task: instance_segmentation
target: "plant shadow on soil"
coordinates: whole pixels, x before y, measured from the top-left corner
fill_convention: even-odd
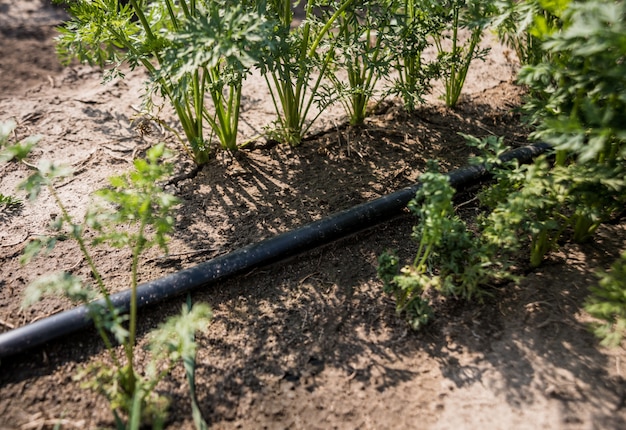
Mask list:
[[[234,157],[222,154],[212,160],[192,179],[179,183],[177,193],[185,202],[179,222],[179,239],[188,243],[191,249],[223,247],[228,251],[306,224],[331,214],[371,200],[416,183],[428,159],[438,159],[443,172],[464,166],[470,153],[463,138],[458,133],[485,136],[485,125],[479,120],[473,123],[462,117],[463,113],[449,110],[425,108],[414,115],[394,112],[379,115],[369,124],[363,127],[346,127],[317,134],[314,140],[306,141],[301,147],[292,148],[281,145],[265,149],[242,150]],[[522,127],[507,125],[502,118],[492,120],[488,130],[496,135],[507,134],[511,146],[526,145]],[[207,224],[219,233],[220,243],[206,243],[215,236],[206,233]],[[474,111],[488,111],[493,117],[494,111],[489,106],[475,105]],[[194,202],[203,202],[201,209]],[[502,117],[512,115],[507,111]]]
[[[374,255],[391,242],[399,247],[404,247],[403,234],[410,233],[411,217],[403,216],[382,225],[311,252],[192,293],[193,302],[209,302],[216,312],[209,335],[199,335],[197,380],[210,382],[198,388],[201,407],[208,421],[214,424],[235,420],[260,402],[262,412],[271,420],[282,420],[292,408],[304,409],[284,398],[285,392],[293,392],[296,399],[304,397],[319,406],[327,395],[335,395],[334,401],[340,401],[353,394],[354,388],[339,387],[336,391],[328,387],[328,378],[338,374],[360,390],[382,393],[402,386],[432,372],[432,361],[438,366],[442,379],[450,382],[445,391],[494,384],[491,389],[504,397],[511,406],[521,408],[537,399],[536,384],[541,384],[546,396],[563,402],[565,411],[575,416],[577,404],[584,400],[600,409],[608,401],[618,410],[623,406],[623,394],[614,398],[589,397],[571,378],[584,380],[589,391],[605,389],[608,380],[614,393],[624,393],[624,382],[600,371],[608,359],[596,350],[594,338],[575,317],[580,311],[586,292],[581,286],[593,282],[586,270],[555,262],[528,277],[519,287],[499,286],[482,306],[450,300],[437,306],[439,319],[421,333],[410,332],[394,315],[393,303],[380,295],[379,286],[372,282],[375,272]],[[45,376],[62,369],[66,371],[100,353],[101,344],[94,340],[96,333],[90,330],[3,362],[2,385]],[[176,407],[173,421],[188,419],[191,413],[185,388],[180,386],[179,375],[173,374],[159,390],[171,397]],[[177,314],[185,297],[141,312],[141,337],[166,316]],[[562,278],[576,281],[559,289],[538,290],[534,287],[557,266]],[[597,421],[618,429],[626,423],[621,415],[594,416]],[[540,366],[529,351],[542,358]],[[408,361],[413,366],[397,366]]]
[[[582,306],[597,268],[606,268],[624,247],[625,223],[604,226],[594,241],[583,245],[564,244],[552,258],[517,284],[495,285],[483,304],[447,299],[434,302],[438,318],[422,332],[412,333],[396,314],[393,301],[384,295],[376,275],[377,257],[386,249],[396,249],[404,262],[415,256],[415,245],[409,239],[414,221],[406,212],[389,221],[311,251],[192,291],[192,301],[210,303],[216,315],[206,333],[199,334],[196,383],[201,408],[208,422],[218,428],[416,428],[528,428],[625,428],[626,387],[618,366],[625,352],[601,349],[587,328]],[[465,165],[471,152],[458,132],[481,136],[502,134],[513,147],[526,144],[526,133],[516,109],[524,92],[505,79],[495,86],[466,96],[456,110],[428,104],[410,116],[393,104],[382,105],[363,128],[327,125],[298,149],[257,143],[234,157],[220,154],[192,178],[167,185],[183,202],[168,257],[157,250],[148,254],[141,275],[144,281],[205,261],[415,183],[429,158],[440,159],[444,171]],[[3,25],[0,68],[8,78],[0,84],[0,113],[21,118],[27,132],[49,134],[59,117],[62,132],[76,128],[77,136],[54,135],[45,145],[65,145],[76,152],[127,143],[132,151],[164,139],[164,135],[133,136],[132,112],[127,92],[139,87],[135,76],[113,87],[100,87],[97,70],[78,69],[62,72],[49,41],[54,32],[47,25],[40,30]],[[34,424],[40,418],[69,417],[84,428],[111,425],[111,415],[104,401],[72,379],[81,365],[108,358],[94,330],[88,329],[4,360],[0,365],[0,427],[17,428]],[[18,302],[27,276],[17,270],[42,271],[74,266],[78,258],[65,242],[54,256],[36,268],[18,269],[19,247],[0,247],[2,300]],[[193,428],[184,371],[180,365],[157,388],[172,399],[171,428]],[[146,363],[146,334],[169,316],[179,313],[185,296],[141,310],[137,363]],[[96,256],[107,264],[106,274],[117,289],[124,287],[128,255],[122,251],[100,250]],[[82,182],[101,168],[109,175],[131,165],[127,152],[125,160],[95,154],[76,178]],[[7,323],[38,318],[68,307],[64,302],[23,315],[13,307],[0,308]],[[477,212],[471,190],[456,197],[462,216],[470,220]],[[177,160],[177,174],[183,176],[194,169],[182,155]],[[28,205],[19,213],[1,215],[3,224],[30,214]],[[32,102],[38,108],[36,119],[22,107]],[[51,74],[58,86],[47,84],[47,74]],[[246,106],[246,115],[255,115],[254,106]],[[178,148],[171,138],[166,139],[171,147]],[[0,0],[0,11],[9,7]],[[75,269],[87,278],[86,269]]]
[[[384,249],[397,249],[406,262],[415,250],[408,239],[414,220],[407,214],[323,247],[192,292],[193,302],[209,302],[216,312],[209,334],[199,336],[197,380],[206,382],[199,389],[200,406],[211,424],[236,421],[258,406],[268,421],[286,420],[296,401],[285,400],[284,393],[291,391],[295,399],[306,397],[319,409],[329,394],[344,399],[358,386],[360,390],[384,393],[419,380],[422,374],[433,372],[432,361],[438,366],[442,381],[450,381],[450,390],[493,384],[492,388],[516,408],[534,401],[535,385],[544,383],[549,395],[566,403],[607,401],[585,397],[575,388],[549,382],[558,376],[538,374],[532,351],[545,361],[545,367],[563,369],[577,379],[585,380],[594,392],[611,377],[600,371],[608,359],[595,349],[595,339],[576,318],[587,291],[581,287],[594,282],[586,268],[554,262],[561,279],[576,279],[573,284],[546,290],[534,289],[533,282],[541,284],[542,270],[529,275],[528,287],[497,286],[482,306],[450,299],[436,304],[440,318],[422,333],[412,333],[395,315],[393,302],[384,296],[376,279],[376,258]],[[358,130],[345,130],[320,137],[314,146],[307,143],[297,150],[285,147],[246,151],[233,158],[216,158],[194,178],[177,184],[177,193],[184,201],[175,236],[190,249],[209,248],[216,254],[227,252],[414,183],[427,158],[443,158],[442,167],[447,170],[466,164],[468,151],[457,132],[480,135],[482,126],[468,124],[458,113],[426,112],[403,120],[402,130],[368,127]],[[103,354],[93,329],[3,362],[2,386],[51,375]],[[175,422],[186,421],[190,415],[186,391],[176,373],[167,378],[160,390],[170,396],[177,408],[171,418]],[[141,338],[167,316],[177,314],[185,297],[141,311]],[[199,263],[207,256],[191,256],[152,264],[180,268]],[[337,373],[341,382],[335,393],[326,380]],[[348,155],[348,133],[360,134]],[[621,426],[622,417],[597,417]],[[619,245],[596,243],[600,247],[617,251]],[[531,336],[522,326],[541,327]],[[471,205],[464,209],[469,217],[479,209]],[[612,379],[617,394],[624,382]],[[460,193],[458,200],[471,199],[471,193]],[[293,414],[312,414],[304,406]],[[207,234],[207,227],[220,226],[219,231]],[[514,137],[515,129],[500,131]],[[214,248],[218,236],[223,247]]]

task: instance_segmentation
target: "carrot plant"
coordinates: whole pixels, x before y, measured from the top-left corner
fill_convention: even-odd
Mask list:
[[[196,117],[206,121],[224,149],[235,151],[239,148],[237,138],[243,82],[253,66],[261,60],[261,52],[272,52],[271,26],[255,8],[253,4],[210,1],[203,12],[189,18],[179,25],[179,30],[171,36],[171,44],[166,50],[163,64],[157,75],[160,81],[171,80],[177,83],[174,93],[175,102],[183,105],[192,105],[196,110]],[[214,112],[210,111],[204,103],[204,93],[210,94]],[[201,128],[201,120],[195,123]]]
[[[383,292],[393,295],[396,301],[396,310],[398,314],[404,314],[411,327],[417,331],[430,321],[434,313],[430,305],[430,299],[437,294],[458,297],[469,300],[482,297],[485,293],[484,284],[491,280],[512,277],[507,272],[505,259],[499,263],[497,257],[499,248],[489,241],[487,236],[472,233],[464,222],[455,214],[452,201],[455,191],[449,182],[448,176],[436,172],[435,167],[431,162],[429,170],[420,177],[421,187],[408,205],[408,209],[417,217],[418,223],[414,226],[411,238],[418,243],[416,254],[411,263],[402,266],[396,254],[385,252],[379,258],[378,276],[383,282]]]
[[[559,12],[564,28],[556,33],[553,28],[543,26],[545,33],[541,35],[546,55],[543,62],[525,67],[520,74],[521,81],[529,87],[532,97],[525,107],[537,127],[534,137],[552,144],[555,150],[554,166],[543,157],[537,160],[535,164],[524,168],[524,179],[514,188],[502,193],[507,195],[495,207],[492,221],[493,229],[502,234],[508,229],[516,231],[521,241],[530,243],[530,259],[533,266],[539,265],[545,256],[564,236],[578,242],[591,239],[599,225],[621,213],[625,204],[626,176],[625,114],[626,107],[624,91],[626,70],[621,59],[626,53],[624,42],[624,2],[605,2],[600,0],[584,4],[574,2],[563,12]]]
[[[520,81],[529,87],[531,97],[524,107],[536,129],[532,136],[552,144],[554,151],[550,158],[540,156],[533,165],[515,168],[510,178],[500,177],[495,185],[482,194],[492,211],[485,221],[485,233],[494,243],[511,249],[529,247],[531,266],[540,265],[546,254],[562,240],[591,241],[600,224],[623,216],[626,203],[626,68],[623,59],[626,55],[626,1],[593,0],[588,2],[569,1],[539,3],[548,9],[555,21],[547,21],[544,9],[539,9],[533,20],[533,34],[541,40],[544,52],[537,63],[525,65],[520,74]],[[626,328],[626,305],[623,299],[626,289],[624,282],[624,255],[613,264],[610,271],[601,273],[600,285],[592,289],[592,294],[585,307],[588,312],[601,321],[592,326],[605,345],[617,345],[621,340]]]
[[[443,78],[445,86],[445,102],[447,106],[455,106],[461,94],[472,61],[484,58],[488,51],[479,47],[485,29],[489,23],[491,18],[497,11],[494,2],[478,0],[424,0],[423,7],[437,22],[440,27],[431,33],[438,52],[438,61],[443,72]],[[462,34],[463,29],[470,34],[466,37]]]
[[[529,86],[533,97],[526,107],[537,126],[536,137],[552,144],[556,150],[554,174],[564,176],[563,183],[568,193],[576,197],[570,200],[563,220],[568,226],[575,240],[589,240],[599,224],[623,214],[626,203],[626,66],[623,60],[626,55],[626,1],[595,0],[588,2],[572,1],[560,15],[563,27],[557,32],[545,31],[543,47],[550,56],[538,65],[524,67],[520,75],[521,81]],[[603,320],[603,324],[596,326],[596,333],[608,344],[616,344],[623,334],[625,306],[621,298],[626,290],[620,277],[624,267],[622,257],[601,280],[586,307],[591,314]]]
[[[389,10],[383,2],[373,0],[356,2],[342,12],[336,19],[336,30],[328,34],[332,47],[333,61],[327,69],[327,76],[337,97],[344,107],[351,125],[359,125],[363,123],[367,115],[368,104],[376,95],[376,85],[378,81],[389,73],[390,67],[389,49],[384,43],[384,38],[380,36],[389,30],[390,20]],[[342,72],[346,72],[346,78],[342,77]]]
[[[424,96],[431,91],[431,81],[439,77],[442,71],[437,61],[428,62],[424,58],[424,51],[431,46],[431,34],[442,28],[439,22],[440,17],[426,12],[420,0],[390,0],[385,3],[385,8],[391,15],[388,30],[380,33],[385,45],[390,51],[390,57],[391,67],[396,71],[397,75],[389,92],[402,98],[405,108],[409,111],[414,111],[418,105],[424,102]]]
[[[69,168],[45,161],[40,161],[35,171],[20,186],[33,200],[46,188],[62,213],[51,225],[56,234],[48,237],[41,237],[29,243],[25,249],[21,262],[26,263],[44,250],[50,252],[60,238],[71,239],[76,243],[90,270],[92,281],[87,281],[67,272],[60,272],[42,277],[28,286],[24,301],[25,307],[48,295],[61,295],[78,304],[86,304],[91,318],[108,352],[111,363],[97,362],[87,367],[82,375],[92,375],[85,385],[104,395],[110,403],[117,429],[137,429],[143,425],[151,424],[155,428],[162,428],[165,418],[167,400],[155,392],[156,385],[171,369],[177,361],[193,362],[195,355],[194,332],[205,329],[211,316],[211,309],[203,303],[185,308],[181,316],[174,317],[151,335],[150,347],[153,351],[152,360],[142,372],[136,362],[134,351],[138,324],[137,303],[138,270],[142,253],[154,245],[167,250],[167,236],[174,224],[172,212],[178,202],[174,196],[163,191],[158,185],[171,171],[164,145],[160,144],[148,150],[146,159],[134,160],[135,170],[131,173],[111,178],[111,186],[95,193],[99,201],[90,209],[82,222],[76,223],[54,187],[55,180],[72,174]],[[100,244],[129,248],[131,252],[130,288],[131,294],[129,314],[125,315],[112,302],[107,288],[91,249]],[[122,345],[123,355],[119,356],[116,344]]]
[[[626,332],[626,250],[618,260],[614,262],[609,271],[602,271],[598,273],[599,278],[599,285],[591,289],[591,295],[587,300],[585,304],[585,310],[599,320],[591,325],[596,336],[601,339],[601,343],[606,346],[616,347],[620,344]]]
[[[305,19],[297,28],[292,28],[293,12],[290,0],[267,0],[267,15],[278,24],[274,28],[278,47],[261,63],[261,70],[265,77],[278,118],[275,133],[277,137],[293,146],[299,145],[311,126],[321,113],[335,99],[322,97],[321,90],[322,80],[333,60],[333,46],[322,47],[337,20],[356,0],[342,0],[338,2],[321,0],[318,5],[313,1],[308,1],[305,6]],[[323,21],[316,18],[316,6],[325,6],[331,11]],[[317,112],[312,111],[314,105],[317,105]]]
[[[522,65],[535,65],[547,59],[547,52],[542,46],[542,39],[547,35],[559,30],[563,24],[559,17],[565,9],[570,0],[564,0],[552,2],[533,0],[516,1],[512,0],[504,0],[497,3],[498,13],[494,19],[493,26],[496,30],[499,40],[514,50],[519,60]]]
[[[141,0],[100,0],[96,1],[78,0],[65,0],[71,19],[61,28],[58,40],[58,50],[62,58],[67,61],[76,58],[83,62],[102,67],[110,67],[105,77],[123,76],[120,67],[124,62],[132,68],[143,67],[150,76],[150,88],[145,106],[152,107],[152,94],[158,92],[169,100],[178,118],[185,137],[180,139],[185,149],[197,164],[207,163],[210,153],[210,137],[206,136],[205,123],[218,139],[222,147],[233,151],[237,149],[237,132],[242,82],[259,52],[260,45],[266,46],[267,38],[265,32],[269,28],[257,10],[243,3],[214,0],[149,1]],[[207,91],[211,96],[214,112],[204,103]]]

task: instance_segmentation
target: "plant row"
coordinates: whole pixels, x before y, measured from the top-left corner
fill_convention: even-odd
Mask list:
[[[503,139],[492,137],[481,140],[466,135],[468,143],[477,146],[484,155],[476,160],[485,164],[494,176],[494,184],[481,191],[478,196],[483,212],[471,228],[455,214],[452,203],[453,190],[446,177],[433,169],[422,177],[423,187],[408,207],[419,218],[412,235],[418,246],[417,256],[408,264],[402,264],[392,252],[380,256],[379,275],[386,291],[395,296],[398,313],[406,316],[412,327],[421,328],[431,320],[434,311],[430,305],[433,295],[453,296],[469,299],[480,298],[491,292],[489,287],[502,280],[517,278],[511,268],[525,255],[531,267],[538,267],[549,253],[565,242],[590,242],[600,224],[622,219],[626,209],[626,4],[623,0],[566,1],[556,2],[526,0],[511,4],[501,23],[509,31],[502,34],[527,62],[519,74],[519,81],[528,87],[529,96],[524,108],[528,121],[535,127],[531,137],[551,144],[554,150],[528,165],[519,165],[515,162],[504,163],[496,157],[505,150]],[[609,270],[600,274],[601,284],[594,289],[585,306],[587,311],[598,320],[592,327],[606,345],[618,345],[626,332],[626,258],[625,251]]]
[[[238,141],[238,128],[244,80],[256,69],[264,77],[275,108],[276,122],[267,126],[267,135],[297,147],[320,113],[332,103],[342,103],[352,125],[362,124],[372,103],[389,95],[400,96],[408,110],[414,110],[429,92],[434,79],[442,79],[445,84],[445,101],[450,106],[457,104],[472,60],[485,56],[487,51],[478,47],[483,34],[498,10],[493,0],[316,0],[295,3],[306,15],[299,25],[294,25],[294,7],[290,0],[245,0],[238,2],[222,0],[127,0],[79,0],[65,2],[72,18],[59,29],[58,50],[66,61],[77,59],[106,69],[105,79],[123,76],[120,65],[144,68],[150,76],[145,101],[146,113],[154,112],[155,94],[168,100],[179,121],[179,126],[169,127],[180,139],[185,149],[197,164],[207,163],[216,140],[221,148],[234,151],[246,143]],[[429,48],[438,54],[429,60],[425,53]]]

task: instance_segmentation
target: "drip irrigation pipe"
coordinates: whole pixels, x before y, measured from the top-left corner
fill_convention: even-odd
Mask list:
[[[278,261],[339,239],[375,225],[400,214],[414,196],[421,185],[417,183],[396,192],[342,211],[299,228],[242,248],[199,264],[195,266],[138,286],[137,291],[137,303],[139,308],[157,303],[197,288],[251,269]],[[0,358],[11,356],[88,327],[92,323],[85,305],[74,308],[0,334]],[[460,190],[488,176],[485,166],[477,165],[458,169],[448,173],[450,183],[455,189]],[[516,159],[521,163],[528,163],[536,156],[546,151],[551,146],[539,143],[515,149],[503,154],[500,158],[506,161]],[[123,312],[129,312],[131,289],[111,295],[111,302]]]

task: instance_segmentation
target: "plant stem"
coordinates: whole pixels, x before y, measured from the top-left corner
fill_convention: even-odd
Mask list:
[[[135,389],[136,379],[134,368],[134,354],[133,350],[136,342],[137,316],[137,294],[138,276],[137,276],[139,257],[144,248],[145,239],[144,236],[147,220],[143,216],[141,222],[137,236],[137,241],[133,249],[131,268],[131,292],[130,305],[129,328],[129,337],[128,342],[124,345],[128,364],[127,375],[127,380],[129,392],[133,393]],[[145,203],[150,205],[150,202]]]
[[[76,229],[72,218],[52,185],[48,183],[48,189],[54,199],[56,204],[60,208],[63,220],[73,227],[71,230],[72,237],[78,244],[82,254],[87,261],[88,264],[109,311],[113,311],[115,307],[112,302],[103,280],[98,270],[92,257],[87,248],[82,236]],[[96,323],[95,326],[105,345],[105,346],[116,366],[119,367],[119,362],[113,351],[113,346],[109,337],[101,324]]]
[[[156,39],[144,14],[142,9],[138,5],[136,0],[130,0],[131,5],[136,15],[141,23],[148,38],[152,42]],[[158,54],[157,57],[158,59]]]
[[[312,71],[306,64],[307,59],[315,56],[320,43],[328,33],[335,21],[350,5],[355,0],[346,0],[331,16],[315,38],[311,40],[311,26],[309,20],[312,14],[312,2],[307,2],[305,13],[306,18],[302,31],[302,38],[296,53],[298,73],[293,77],[288,58],[282,58],[277,70],[271,72],[274,86],[269,86],[272,99],[278,115],[282,133],[287,142],[293,146],[299,145],[304,135],[319,116],[320,112],[305,126],[308,114],[327,68],[332,58],[332,49],[327,53],[322,62],[318,77],[313,84],[309,86],[309,79]],[[289,26],[292,15],[289,1],[283,1],[282,5],[281,22],[284,26]],[[282,109],[282,116],[277,104],[278,100]],[[307,98],[307,90],[311,91]],[[277,97],[272,93],[277,92]]]
[[[454,95],[456,92],[454,88],[456,79],[457,47],[458,28],[459,12],[459,5],[455,4],[453,11],[453,18],[452,55],[453,57],[451,66],[450,75],[446,83],[446,106],[454,106],[457,101],[452,99],[454,99]]]

